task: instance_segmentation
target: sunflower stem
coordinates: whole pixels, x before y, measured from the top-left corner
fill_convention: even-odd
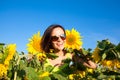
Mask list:
[[[17,69],[14,74],[14,80],[16,80],[17,76]],[[18,57],[17,64],[15,65],[18,65],[20,60],[19,54]]]

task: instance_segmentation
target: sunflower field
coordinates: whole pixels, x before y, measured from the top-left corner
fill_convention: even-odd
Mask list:
[[[35,34],[29,39],[28,44],[26,44],[28,53],[20,52],[19,53],[16,49],[17,45],[15,44],[10,44],[0,43],[0,80],[120,80],[120,43],[116,45],[113,43],[108,40],[110,39],[106,39],[99,41],[97,41],[97,45],[96,46],[93,50],[89,48],[89,49],[82,48],[82,44],[83,44],[82,39],[83,38],[80,33],[73,28],[74,29],[68,30],[66,30],[66,40],[65,49],[68,54],[74,53],[76,56],[83,57],[82,55],[88,57],[97,64],[97,68],[95,69],[91,69],[86,67],[79,63],[77,63],[77,64],[71,61],[71,59],[67,59],[63,60],[64,64],[58,68],[51,66],[49,62],[48,63],[48,58],[52,58],[55,59],[59,56],[56,56],[51,49],[51,53],[48,54],[43,52],[40,46],[41,38],[43,36],[41,36],[39,31]],[[79,51],[79,48],[81,48],[82,51]]]

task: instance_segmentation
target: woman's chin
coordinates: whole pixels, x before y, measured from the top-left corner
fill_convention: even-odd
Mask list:
[[[61,51],[65,48],[64,47],[61,47],[57,48],[59,51]]]

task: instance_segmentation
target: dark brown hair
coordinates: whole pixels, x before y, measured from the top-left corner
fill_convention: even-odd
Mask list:
[[[64,32],[65,34],[65,30],[61,25],[57,24],[53,24],[49,26],[45,31],[43,35],[41,40],[41,44],[40,44],[43,51],[47,53],[51,52],[50,51],[50,49],[54,49],[53,48],[51,44],[51,34],[53,30],[54,29],[60,27]]]

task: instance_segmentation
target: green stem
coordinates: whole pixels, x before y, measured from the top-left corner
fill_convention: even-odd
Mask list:
[[[14,74],[14,80],[16,80],[17,76],[17,69]],[[18,56],[18,60],[16,65],[18,65],[20,60],[19,54]]]

